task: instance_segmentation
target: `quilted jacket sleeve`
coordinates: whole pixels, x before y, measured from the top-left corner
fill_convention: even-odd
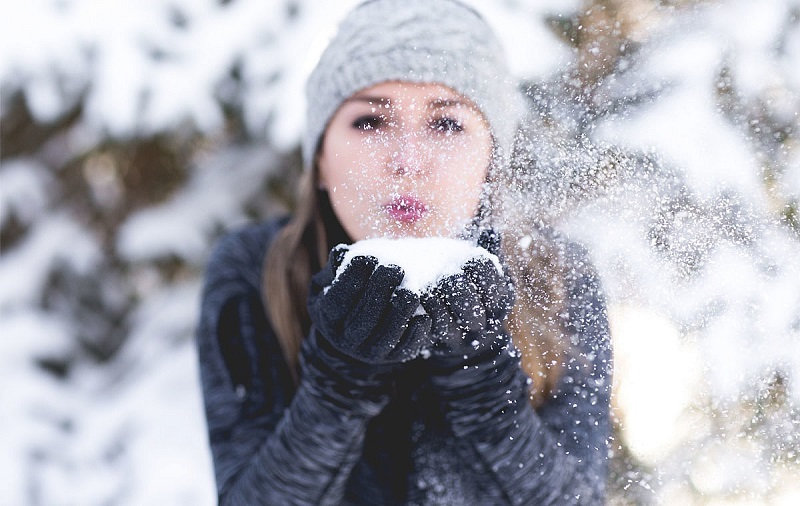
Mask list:
[[[223,239],[213,253],[206,275],[197,340],[202,385],[209,436],[220,504],[337,504],[341,502],[347,477],[361,454],[366,425],[388,401],[388,394],[370,382],[343,385],[323,376],[304,374],[296,390],[274,333],[264,313],[260,289],[262,260],[267,247],[279,227],[278,222],[242,230]]]
[[[485,475],[495,482],[508,504],[604,504],[610,429],[609,411],[611,380],[611,349],[605,302],[598,280],[584,251],[573,250],[568,286],[568,335],[570,352],[555,391],[537,411],[532,408],[528,399],[528,378],[521,369],[518,354],[513,350],[504,351],[469,367],[456,369],[431,379],[445,405],[446,416],[455,433],[482,461]]]

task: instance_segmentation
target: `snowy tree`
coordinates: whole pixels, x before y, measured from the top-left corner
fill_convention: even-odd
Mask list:
[[[213,240],[229,228],[291,210],[299,165],[303,81],[339,17],[356,2],[286,0],[100,2],[41,0],[3,4],[0,55],[0,407],[0,498],[11,504],[212,504],[215,498],[192,342],[202,273]],[[521,214],[548,220],[589,246],[607,289],[616,351],[615,434],[610,491],[613,504],[737,502],[795,503],[800,495],[795,478],[800,470],[800,61],[800,4],[795,0],[633,0],[473,1],[503,37],[512,67],[529,99],[530,113],[517,153],[515,181],[509,182]]]

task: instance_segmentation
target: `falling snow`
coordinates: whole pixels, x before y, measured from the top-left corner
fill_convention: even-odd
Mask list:
[[[339,18],[354,2],[274,1],[201,2],[154,0],[135,2],[4,2],[0,52],[2,95],[2,163],[0,170],[0,441],[1,497],[10,504],[215,504],[193,341],[202,270],[216,236],[245,222],[277,216],[293,203],[288,189],[296,182],[304,79]],[[655,2],[650,0],[501,2],[471,1],[497,27],[530,106],[511,179],[497,205],[531,230],[508,230],[522,250],[535,248],[543,221],[587,245],[607,293],[615,350],[613,451],[609,492],[620,504],[799,503],[800,491],[800,273],[800,4],[795,0],[731,0]]]

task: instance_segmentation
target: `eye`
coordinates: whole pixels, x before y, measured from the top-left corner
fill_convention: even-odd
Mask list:
[[[376,115],[366,115],[358,117],[358,118],[352,122],[352,127],[356,129],[367,131],[376,129],[384,123],[383,117]]]
[[[431,128],[439,132],[452,133],[459,132],[463,131],[463,127],[461,123],[457,120],[452,118],[446,117],[442,117],[434,120],[431,124]]]

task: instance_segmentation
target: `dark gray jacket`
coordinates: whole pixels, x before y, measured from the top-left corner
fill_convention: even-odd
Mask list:
[[[600,504],[604,502],[608,452],[611,355],[605,303],[595,275],[582,249],[571,248],[568,288],[569,337],[572,354],[551,397],[535,411],[528,402],[528,380],[515,357],[503,351],[479,382],[457,370],[444,380],[455,384],[471,381],[469,396],[443,399],[433,387],[421,359],[409,365],[390,391],[376,396],[337,395],[338,402],[329,402],[319,389],[336,387],[302,380],[296,389],[273,330],[264,313],[261,288],[263,256],[285,219],[247,227],[222,239],[215,249],[207,270],[197,342],[210,442],[220,504],[363,504],[367,505],[404,504],[492,505],[497,504]]]

